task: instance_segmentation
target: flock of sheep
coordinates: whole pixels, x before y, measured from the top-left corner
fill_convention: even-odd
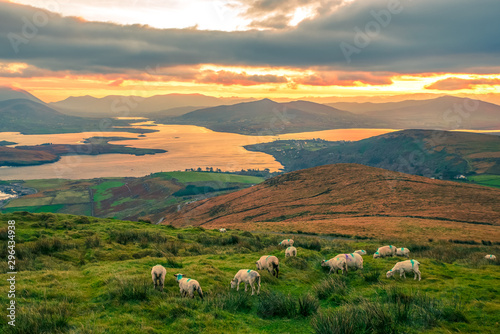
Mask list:
[[[323,260],[321,266],[330,268],[329,275],[333,272],[338,273],[339,269],[342,273],[347,273],[349,269],[363,269],[363,260],[362,255],[367,255],[366,250],[358,250],[349,254],[340,254],[327,261]],[[249,269],[241,269],[236,274],[229,284],[238,291],[241,282],[245,283],[245,293],[249,284],[252,290],[252,296],[255,292],[255,285],[257,285],[257,294],[260,294],[261,280],[260,274],[257,271]],[[387,279],[391,277],[396,273],[400,273],[400,277],[406,278],[406,273],[414,273],[414,280],[421,280],[421,273],[419,269],[420,263],[412,259],[396,263],[386,274]],[[203,300],[203,293],[199,282],[193,279],[184,277],[185,275],[179,273],[174,275],[179,285],[181,296],[193,298],[196,291]],[[258,271],[267,269],[270,274],[278,278],[279,274],[279,260],[276,256],[270,255],[264,255],[255,263]],[[380,247],[373,255],[373,258],[381,258],[391,256],[403,256],[409,258],[410,250],[404,247],[398,248],[392,245]],[[155,287],[163,291],[166,274],[166,269],[160,265],[155,265],[151,271],[152,279]],[[297,249],[293,247],[294,239],[285,239],[278,244],[287,247],[285,251],[285,257],[290,257],[297,256]],[[496,261],[496,255],[485,255],[486,260]],[[221,234],[227,231],[225,229],[220,229]]]

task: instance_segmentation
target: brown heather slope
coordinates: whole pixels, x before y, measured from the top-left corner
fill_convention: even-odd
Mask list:
[[[354,164],[337,164],[321,166],[289,173],[270,179],[263,183],[247,189],[186,205],[179,212],[174,208],[166,216],[164,221],[175,226],[200,225],[209,228],[222,226],[250,230],[301,231],[308,232],[352,234],[373,237],[385,237],[410,238],[450,238],[500,241],[500,190],[486,187],[432,179]]]

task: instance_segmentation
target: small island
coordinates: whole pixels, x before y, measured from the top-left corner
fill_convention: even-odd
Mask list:
[[[124,145],[119,145],[109,144],[110,141],[129,140],[137,140],[137,138],[113,137],[92,137],[86,139],[83,144],[59,144],[45,143],[40,145],[8,147],[0,147],[0,166],[8,166],[12,167],[23,166],[32,166],[55,162],[60,160],[61,156],[68,155],[89,155],[112,154],[129,154],[138,156],[147,155],[151,155],[159,153],[166,153],[166,150],[158,149],[150,149],[129,147]]]

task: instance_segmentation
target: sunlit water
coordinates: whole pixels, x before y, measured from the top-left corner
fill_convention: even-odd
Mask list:
[[[394,131],[387,129],[343,129],[291,134],[285,134],[277,136],[250,136],[228,133],[215,132],[202,127],[186,125],[154,125],[146,128],[159,130],[159,132],[145,134],[145,138],[136,134],[121,132],[95,132],[41,135],[24,135],[17,133],[0,133],[0,140],[6,140],[18,143],[17,145],[36,145],[45,143],[62,144],[73,144],[80,143],[86,138],[94,136],[138,138],[135,140],[130,140],[111,142],[114,144],[131,146],[129,147],[164,149],[168,153],[140,156],[136,156],[124,154],[109,154],[93,156],[63,156],[59,162],[37,166],[17,167],[0,167],[0,179],[4,180],[25,179],[49,179],[53,178],[84,179],[102,177],[122,177],[129,176],[138,177],[161,171],[185,170],[186,168],[209,167],[219,168],[225,171],[235,171],[243,169],[261,169],[268,168],[272,171],[280,170],[283,166],[270,155],[264,153],[248,151],[242,146],[273,141],[279,139],[307,139],[320,138],[326,140],[349,140],[354,141]],[[151,122],[143,122],[136,125],[151,125]]]
[[[0,201],[5,200],[10,198],[14,198],[18,196],[11,194],[7,194],[1,191],[0,192]]]

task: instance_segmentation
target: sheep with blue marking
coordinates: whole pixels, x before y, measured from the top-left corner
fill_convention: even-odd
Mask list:
[[[345,270],[347,273],[347,269],[345,257],[343,257],[337,256],[327,261],[323,260],[321,263],[322,268],[323,267],[329,267],[330,269],[329,274],[333,273],[334,271],[337,275],[340,269],[343,275]]]
[[[252,290],[252,296],[255,292],[255,283],[257,283],[257,294],[260,294],[261,280],[260,274],[256,271],[248,269],[240,269],[231,281],[231,287],[233,290],[236,286],[236,290],[239,291],[239,286],[241,282],[245,282],[245,293],[247,290],[249,284]]]
[[[269,273],[277,278],[278,278],[279,274],[279,261],[277,257],[272,255],[263,255],[256,263],[257,270],[262,270],[267,269]]]
[[[287,247],[293,246],[294,242],[294,240],[292,239],[285,239],[279,243],[279,245]]]
[[[174,274],[179,285],[181,296],[182,297],[190,296],[188,297],[193,298],[194,298],[194,292],[197,292],[199,296],[203,299],[203,293],[200,285],[199,282],[193,279],[184,277],[185,275],[178,273],[180,274]]]
[[[401,256],[409,258],[410,250],[408,248],[400,247],[402,248],[397,248],[396,251],[396,256]]]
[[[418,261],[411,259],[413,260],[408,260],[396,263],[396,265],[390,270],[386,273],[387,278],[389,278],[393,276],[396,272],[399,272],[400,276],[406,279],[406,277],[405,273],[414,273],[414,280],[416,280],[418,275],[418,279],[420,282],[421,278],[421,273],[419,269],[419,267],[420,263]]]
[[[492,261],[496,261],[497,257],[495,255],[489,254],[490,255],[486,255],[485,258],[486,259]]]
[[[161,292],[164,288],[164,282],[166,275],[166,270],[163,266],[159,265],[157,265],[152,268],[151,272],[153,283],[156,290],[158,286]]]
[[[292,247],[288,247],[285,252],[285,257],[292,257],[297,256],[297,249],[295,247],[291,246]]]
[[[373,258],[377,258],[391,256],[391,257],[395,256],[396,252],[396,247],[392,245],[388,245],[388,246],[379,247],[375,253],[374,252]]]
[[[348,254],[339,254],[334,258],[345,258],[346,264],[346,270],[353,269],[357,270],[359,269],[363,269],[363,259],[361,255],[357,253],[350,253]]]
[[[364,250],[357,250],[353,252],[360,255],[365,255],[368,253]]]

